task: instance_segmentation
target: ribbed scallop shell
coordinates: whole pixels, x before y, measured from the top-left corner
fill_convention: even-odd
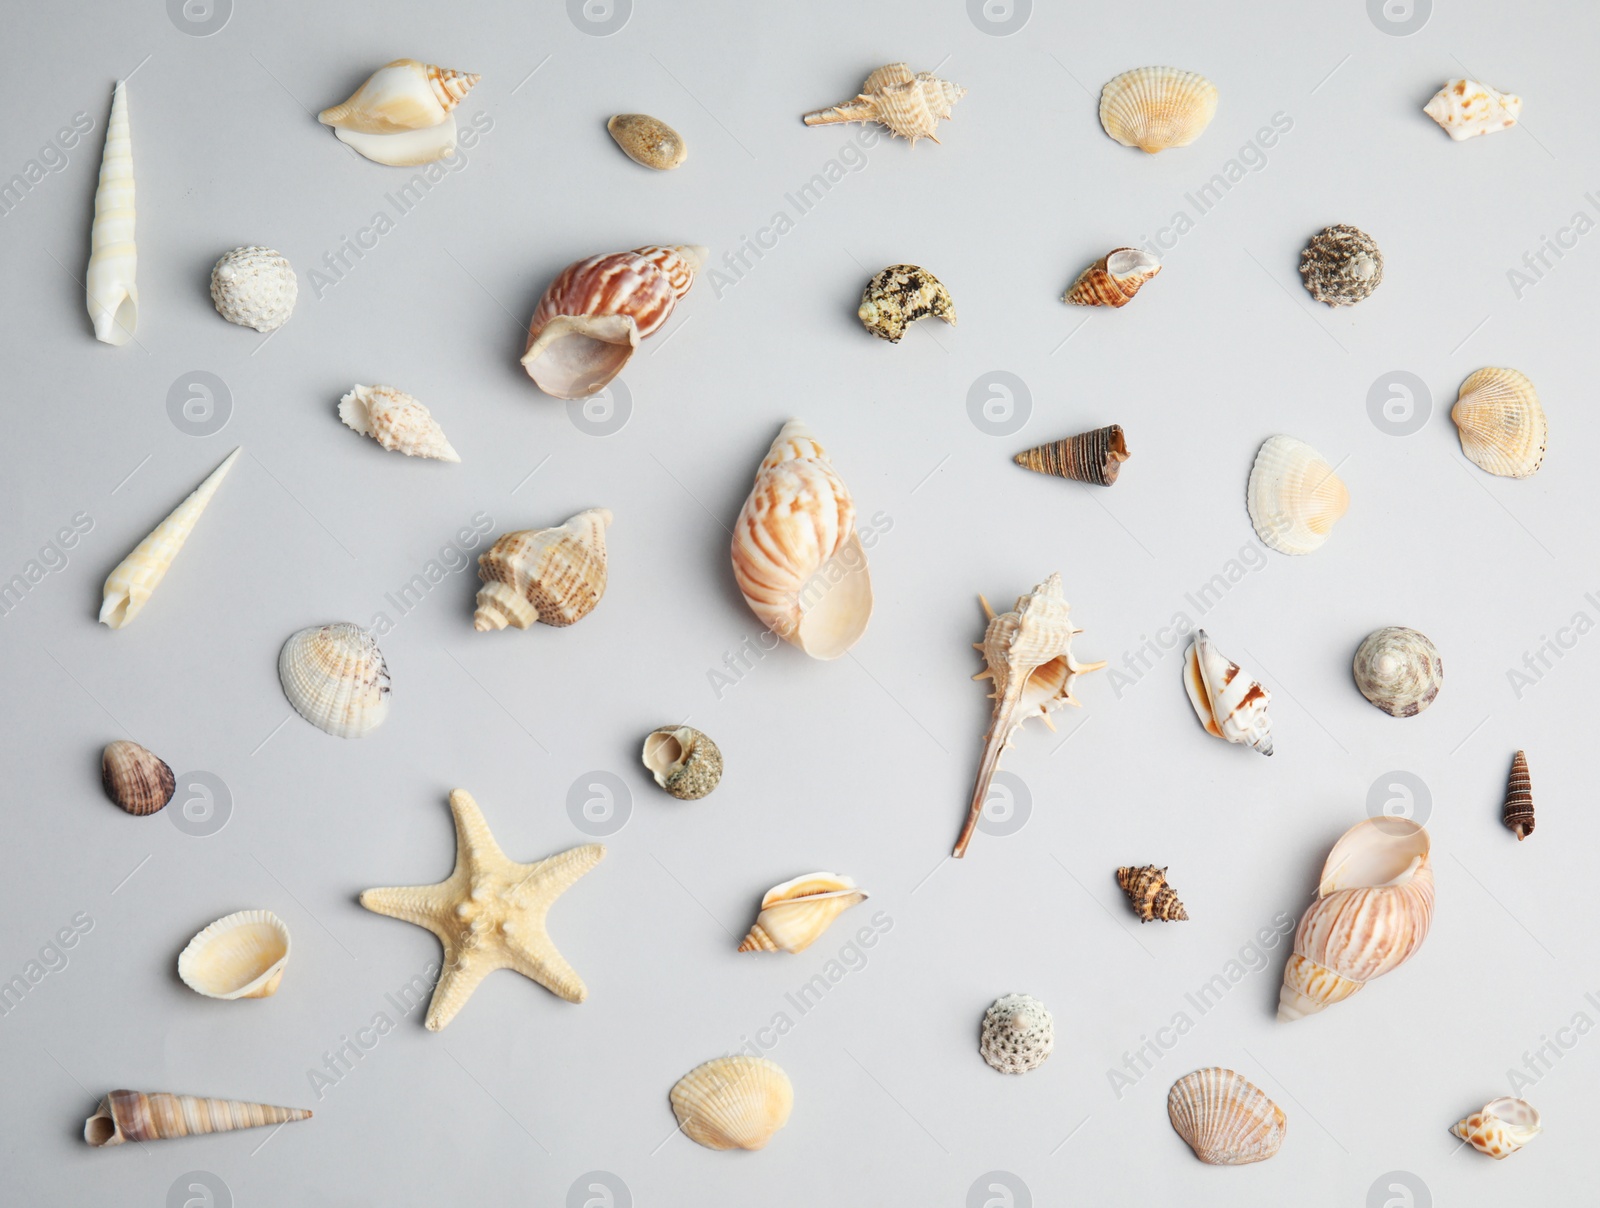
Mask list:
[[[1070,304],[1119,308],[1127,304],[1144,284],[1160,272],[1162,267],[1157,257],[1139,249],[1117,248],[1082,271],[1065,293],[1063,300]]]
[[[277,990],[290,953],[290,936],[286,925],[272,911],[246,910],[216,920],[194,936],[178,958],[178,973],[185,984],[201,995],[224,1000],[270,997]]]
[[[479,559],[478,574],[484,585],[477,593],[474,628],[481,632],[512,627],[524,630],[538,621],[558,628],[573,624],[590,614],[603,596],[607,581],[606,529],[613,515],[605,508],[591,508],[572,517],[559,527],[503,534]]]
[[[967,92],[965,88],[934,76],[930,72],[913,73],[905,63],[891,63],[878,68],[867,78],[860,93],[852,100],[804,115],[802,120],[809,126],[854,122],[880,122],[890,130],[892,136],[905,137],[914,145],[919,138],[927,138],[938,144],[937,131],[939,120],[950,119],[953,107]]]
[[[118,1090],[109,1093],[85,1124],[84,1139],[94,1147],[117,1145],[130,1141],[149,1141],[267,1126],[309,1119],[312,1111],[243,1101],[154,1092]]]
[[[1547,448],[1548,428],[1545,413],[1530,380],[1513,369],[1488,367],[1471,374],[1462,384],[1450,417],[1456,424],[1463,453],[1474,463],[1491,474],[1513,478],[1527,478],[1539,469]]]
[[[839,658],[861,637],[871,616],[873,598],[865,551],[855,530],[855,507],[849,490],[833,467],[827,453],[802,421],[791,419],[781,430],[758,468],[755,482],[735,524],[731,555],[735,577],[743,597],[764,625],[814,658]]]
[[[1353,658],[1353,674],[1358,688],[1370,702],[1392,716],[1409,717],[1422,712],[1435,700],[1442,685],[1442,658],[1432,640],[1414,629],[1392,626],[1373,631],[1363,640]]]
[[[1292,437],[1281,435],[1270,437],[1261,447],[1254,462],[1247,487],[1247,508],[1254,528],[1264,545],[1291,556],[1311,553],[1322,545],[1334,523],[1346,513],[1349,501],[1348,490],[1328,462],[1309,445]]]
[[[1013,459],[1017,465],[1036,472],[1103,486],[1115,484],[1122,465],[1130,456],[1121,426],[1114,424],[1035,447],[1015,455]]]
[[[125,83],[119,80],[114,89],[94,203],[90,253],[85,280],[87,306],[97,341],[123,347],[133,336],[138,318],[135,187]]]
[[[346,426],[359,433],[371,437],[384,449],[412,456],[457,463],[461,460],[426,406],[412,396],[391,386],[366,386],[357,384],[352,391],[342,397],[338,406],[338,416]]]
[[[1357,992],[1368,982],[1399,967],[1419,949],[1430,929],[1434,898],[1429,836],[1419,823],[1400,817],[1369,818],[1348,830],[1333,847],[1323,869],[1318,899],[1301,916],[1280,991],[1278,1020],[1291,1021],[1319,1012]]]
[[[980,1053],[987,1064],[1002,1074],[1023,1074],[1041,1065],[1052,1054],[1054,1041],[1053,1018],[1042,1002],[1025,994],[1008,994],[996,1000],[985,1013],[980,1033]]]
[[[1508,780],[1502,815],[1503,824],[1514,833],[1520,842],[1535,830],[1535,818],[1531,782],[1525,753],[1519,749],[1515,754]]]
[[[773,888],[764,895],[757,919],[737,950],[741,952],[764,951],[801,952],[815,941],[842,912],[867,899],[868,895],[858,889],[853,879],[828,872],[817,872],[792,879]]]
[[[1481,1109],[1456,1123],[1449,1131],[1469,1143],[1478,1151],[1500,1161],[1523,1147],[1542,1131],[1539,1112],[1524,1100],[1507,1096],[1492,1100]]]
[[[640,341],[659,329],[691,286],[707,255],[706,248],[690,245],[671,247],[651,245],[627,252],[593,256],[565,267],[545,291],[530,321],[526,351],[520,362],[543,392],[562,399],[584,398],[601,390],[622,371]]]
[[[719,748],[706,734],[690,726],[661,727],[648,735],[643,746],[642,761],[651,772],[657,784],[678,800],[697,800],[709,794],[718,784],[723,771],[723,759]]]
[[[299,630],[286,641],[279,655],[279,674],[284,693],[295,710],[310,723],[332,735],[343,738],[362,738],[385,720],[389,708],[390,676],[375,638],[355,623],[336,623]]]
[[[298,296],[297,279],[288,260],[274,249],[252,246],[236,248],[220,257],[212,269],[210,292],[215,307],[224,320],[264,333],[275,331],[290,318]]]
[[[784,1071],[771,1060],[743,1055],[716,1058],[691,1070],[673,1086],[669,1099],[684,1134],[700,1145],[717,1150],[739,1148],[755,1151],[764,1147],[776,1131],[786,1123],[793,1105],[793,1087]]]
[[[1282,1146],[1286,1131],[1286,1116],[1266,1094],[1238,1073],[1217,1066],[1194,1071],[1175,1082],[1168,1094],[1168,1114],[1173,1127],[1204,1163],[1223,1165],[1242,1165],[1270,1159]]]
[[[110,799],[129,814],[143,816],[157,812],[169,803],[175,791],[175,777],[169,765],[140,744],[127,740],[116,740],[104,747],[102,758],[102,785]]]
[[[1507,129],[1517,124],[1522,108],[1522,98],[1474,80],[1458,78],[1449,80],[1426,104],[1423,111],[1444,129],[1453,140],[1458,141]]]
[[[481,77],[404,58],[392,61],[369,77],[348,100],[319,113],[318,122],[341,129],[366,134],[387,135],[428,128],[441,124]]]
[[[1216,650],[1204,630],[1197,630],[1186,657],[1185,686],[1197,716],[1208,733],[1232,743],[1247,745],[1267,756],[1274,753],[1267,710],[1271,700],[1270,692],[1257,681],[1242,673],[1241,668]]]
[[[1218,91],[1210,81],[1196,73],[1168,67],[1138,67],[1110,80],[1102,90],[1099,114],[1103,128],[1116,142],[1152,153],[1173,147],[1185,146],[1197,139],[1213,118],[1218,102]]]

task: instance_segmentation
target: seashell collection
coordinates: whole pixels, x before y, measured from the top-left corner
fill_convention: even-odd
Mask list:
[[[865,123],[876,122],[886,126],[892,137],[907,138],[913,147],[919,138],[927,138],[936,143],[939,121],[951,118],[953,105],[966,95],[966,89],[926,72],[913,73],[905,63],[891,63],[870,73],[856,98],[830,107],[805,114],[802,119],[807,126],[857,122]]]
[[[1438,649],[1430,639],[1412,628],[1390,626],[1371,632],[1358,646],[1353,662],[1353,673],[1357,687],[1368,701],[1391,716],[1410,717],[1419,714],[1434,702],[1442,685],[1442,661]]]
[[[1115,874],[1118,885],[1124,892],[1141,922],[1158,921],[1185,921],[1189,918],[1183,904],[1166,880],[1167,869],[1148,865],[1136,867],[1119,867]]]
[[[888,266],[873,276],[864,289],[857,314],[864,327],[875,336],[893,343],[898,343],[911,323],[926,317],[938,317],[954,327],[957,321],[954,305],[948,290],[933,274],[917,266],[900,264]]]
[[[1038,1067],[1050,1056],[1054,1046],[1054,1025],[1052,1016],[1043,1003],[1029,995],[1013,993],[998,998],[985,1012],[980,1035],[980,1052],[985,1062],[1000,1073],[1022,1074]]]
[[[1279,1152],[1286,1134],[1286,1118],[1282,1110],[1259,1088],[1232,1070],[1213,1067],[1194,1071],[1175,1082],[1168,1093],[1168,1114],[1172,1126],[1202,1162],[1214,1165],[1243,1165],[1267,1160]]]

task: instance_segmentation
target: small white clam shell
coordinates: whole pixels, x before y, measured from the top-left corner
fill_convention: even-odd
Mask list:
[[[354,623],[335,623],[299,630],[286,641],[279,655],[279,676],[286,698],[302,717],[329,734],[344,738],[362,738],[383,722],[389,709],[390,679],[385,661],[374,637]]]
[[[1284,554],[1298,555],[1311,553],[1322,545],[1333,525],[1348,509],[1349,493],[1328,462],[1309,445],[1293,437],[1279,435],[1271,437],[1261,446],[1252,468],[1247,489],[1247,507],[1253,527],[1264,544]]]
[[[338,406],[339,418],[346,426],[363,435],[370,436],[384,449],[412,456],[457,463],[461,460],[426,406],[412,396],[391,386],[368,386],[357,384],[352,391],[342,397]]]
[[[269,997],[277,990],[290,953],[290,937],[286,925],[272,911],[246,910],[217,919],[192,938],[178,958],[178,972],[185,984],[201,995],[226,1000]]]

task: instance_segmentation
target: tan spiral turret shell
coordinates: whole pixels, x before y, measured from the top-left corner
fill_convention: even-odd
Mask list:
[[[150,1141],[282,1124],[311,1118],[311,1110],[276,1106],[245,1101],[116,1089],[109,1093],[85,1123],[84,1140],[96,1147],[120,1145],[128,1141]]]
[[[568,519],[564,524],[550,529],[517,531],[503,535],[479,559],[478,574],[484,585],[477,593],[474,628],[480,632],[513,627],[524,630],[538,621],[557,628],[574,624],[594,610],[604,593],[607,581],[607,556],[604,532],[613,519],[610,510],[592,507]]]
[[[1118,248],[1099,259],[1082,271],[1065,293],[1063,301],[1073,305],[1098,306],[1117,308],[1125,306],[1145,284],[1161,271],[1161,263],[1153,254],[1133,248]]]

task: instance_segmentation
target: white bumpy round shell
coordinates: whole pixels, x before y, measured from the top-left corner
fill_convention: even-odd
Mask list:
[[[279,655],[279,678],[288,701],[304,719],[333,736],[345,738],[362,738],[383,722],[389,709],[390,676],[375,638],[355,623],[336,623],[297,631],[285,643]]]
[[[1105,132],[1120,144],[1153,153],[1169,148],[1189,145],[1201,135],[1214,116],[1219,96],[1214,84],[1198,73],[1160,66],[1136,68],[1116,77],[1103,86],[1099,115]]]
[[[693,1069],[675,1084],[670,1095],[673,1110],[685,1135],[704,1147],[721,1150],[737,1148],[761,1150],[788,1119],[793,1103],[793,1087],[784,1071],[771,1060],[741,1055],[713,1059]]]
[[[1193,1071],[1173,1084],[1168,1096],[1168,1113],[1173,1127],[1204,1163],[1223,1165],[1242,1165],[1266,1160],[1277,1153],[1285,1137],[1286,1119],[1282,1111],[1266,1094],[1236,1072],[1218,1067]]]
[[[288,260],[273,249],[253,246],[236,248],[221,257],[212,269],[210,289],[212,300],[219,314],[229,322],[265,333],[275,331],[290,318],[297,299],[297,278]]]
[[[201,995],[226,1000],[269,997],[276,992],[290,953],[290,937],[286,925],[272,911],[248,910],[231,914],[208,925],[190,941],[178,958],[178,973],[185,984]]]
[[[1548,441],[1547,418],[1531,381],[1517,370],[1489,367],[1474,372],[1462,384],[1450,417],[1457,426],[1462,452],[1474,463],[1491,474],[1513,478],[1529,477],[1541,467]]]
[[[1253,527],[1264,544],[1284,554],[1299,555],[1311,553],[1322,545],[1334,523],[1346,513],[1349,501],[1348,490],[1324,458],[1303,441],[1279,434],[1268,439],[1261,447],[1254,462],[1247,487],[1247,507]]]
[[[986,1011],[981,1029],[980,1052],[986,1063],[999,1072],[1010,1074],[1022,1074],[1042,1064],[1052,1054],[1054,1041],[1053,1018],[1042,1002],[1025,994],[1008,994],[996,1000]]]

